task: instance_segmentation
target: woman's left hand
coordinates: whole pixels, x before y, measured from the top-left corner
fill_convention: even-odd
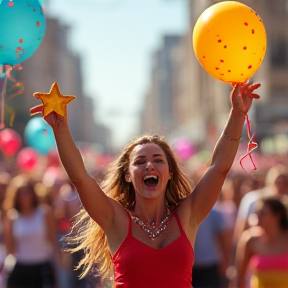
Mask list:
[[[245,83],[232,83],[233,89],[231,95],[232,110],[238,114],[242,114],[246,115],[250,108],[254,99],[258,99],[261,97],[257,94],[253,92],[262,85],[261,84]]]

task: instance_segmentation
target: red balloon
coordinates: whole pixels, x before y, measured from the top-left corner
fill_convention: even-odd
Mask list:
[[[23,148],[17,155],[16,162],[18,167],[24,171],[26,171],[27,172],[32,170],[36,166],[38,158],[37,152],[32,148],[30,147],[25,147],[27,148]]]
[[[48,153],[47,156],[47,163],[48,161],[47,165],[48,167],[52,166],[56,166],[57,167],[61,166],[61,164],[59,156],[57,150],[52,148]]]
[[[0,133],[0,147],[3,152],[6,156],[11,156],[13,155],[20,149],[22,141],[21,140],[21,136],[15,130],[8,128],[1,130]]]

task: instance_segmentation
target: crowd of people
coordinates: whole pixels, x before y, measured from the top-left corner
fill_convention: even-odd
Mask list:
[[[265,269],[265,263],[273,258],[272,264],[276,263],[279,269],[277,273],[270,273],[273,282],[269,287],[283,287],[275,284],[276,279],[281,282],[287,279],[287,267],[280,266],[288,262],[288,249],[285,235],[280,232],[287,230],[288,221],[284,216],[286,212],[288,193],[288,166],[280,163],[263,172],[260,166],[257,171],[252,174],[231,170],[225,181],[219,198],[214,207],[199,227],[194,247],[195,253],[193,272],[193,287],[217,287],[221,288],[236,287],[247,287],[243,284],[239,285],[235,281],[248,281],[252,269],[256,272],[252,281],[261,281],[257,277],[268,277],[267,270],[261,276],[261,270]],[[14,287],[14,281],[25,283],[25,277],[40,275],[39,268],[47,273],[47,287],[71,288],[91,287],[113,287],[110,280],[104,285],[96,275],[92,273],[83,279],[79,279],[80,272],[74,270],[82,255],[81,253],[70,254],[64,251],[66,241],[61,240],[69,231],[74,216],[80,211],[81,205],[76,192],[61,166],[49,167],[41,178],[35,176],[35,170],[30,173],[21,173],[11,166],[4,168],[7,163],[2,162],[2,170],[0,174],[1,232],[0,266],[1,266],[0,287]],[[191,184],[196,183],[201,176],[198,171],[191,171]],[[28,267],[22,272],[21,264],[35,262],[39,263]],[[104,171],[95,170],[94,176],[100,180]],[[44,227],[51,233],[44,237]],[[16,266],[15,257],[20,261]],[[260,250],[252,249],[258,246]],[[15,228],[11,229],[14,222]],[[51,285],[57,282],[57,286]]]
[[[223,132],[214,149],[211,159],[192,171],[177,161],[177,157],[165,140],[158,135],[144,135],[129,143],[121,154],[107,167],[100,171],[98,167],[88,173],[81,155],[70,134],[66,119],[53,112],[44,118],[53,129],[62,164],[51,166],[45,163],[28,173],[24,173],[12,165],[4,162],[0,178],[1,233],[1,287],[14,288],[88,288],[109,287],[202,288],[280,288],[288,286],[288,218],[287,214],[288,182],[288,167],[283,156],[279,162],[249,174],[244,171],[231,169],[238,147],[245,118],[254,98],[260,97],[253,92],[260,85],[248,84],[236,84],[231,93],[232,109]]]

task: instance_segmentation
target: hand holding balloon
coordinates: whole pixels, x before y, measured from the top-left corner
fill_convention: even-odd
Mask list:
[[[257,94],[253,92],[262,85],[261,84],[245,83],[233,83],[233,89],[231,95],[232,110],[234,113],[246,115],[249,110],[251,107],[253,100],[254,99],[258,99],[261,97]]]

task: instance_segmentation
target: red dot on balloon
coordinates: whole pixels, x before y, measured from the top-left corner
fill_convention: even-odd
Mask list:
[[[224,48],[227,48],[227,45],[224,45]]]
[[[248,26],[248,23],[246,22],[243,24],[246,26]]]
[[[203,58],[206,58],[204,55]]]
[[[252,65],[250,65],[249,64],[248,69],[251,69],[252,67]]]
[[[221,74],[219,75],[224,76],[224,74]]]
[[[214,69],[219,70],[219,68],[217,67]]]
[[[37,27],[40,27],[40,21],[37,21],[36,24]]]
[[[8,4],[11,8],[12,6],[13,8],[14,4],[13,2],[9,2]]]
[[[19,39],[19,43],[22,44],[23,43],[23,39]]]
[[[241,73],[241,76],[243,76],[243,73]]]
[[[255,32],[253,28],[252,30],[252,34],[256,33]]]
[[[225,60],[220,60],[221,63],[225,62],[223,61]]]
[[[221,43],[223,41],[220,39],[219,38],[218,43]]]
[[[245,46],[244,45],[243,50],[246,50],[248,48]]]

